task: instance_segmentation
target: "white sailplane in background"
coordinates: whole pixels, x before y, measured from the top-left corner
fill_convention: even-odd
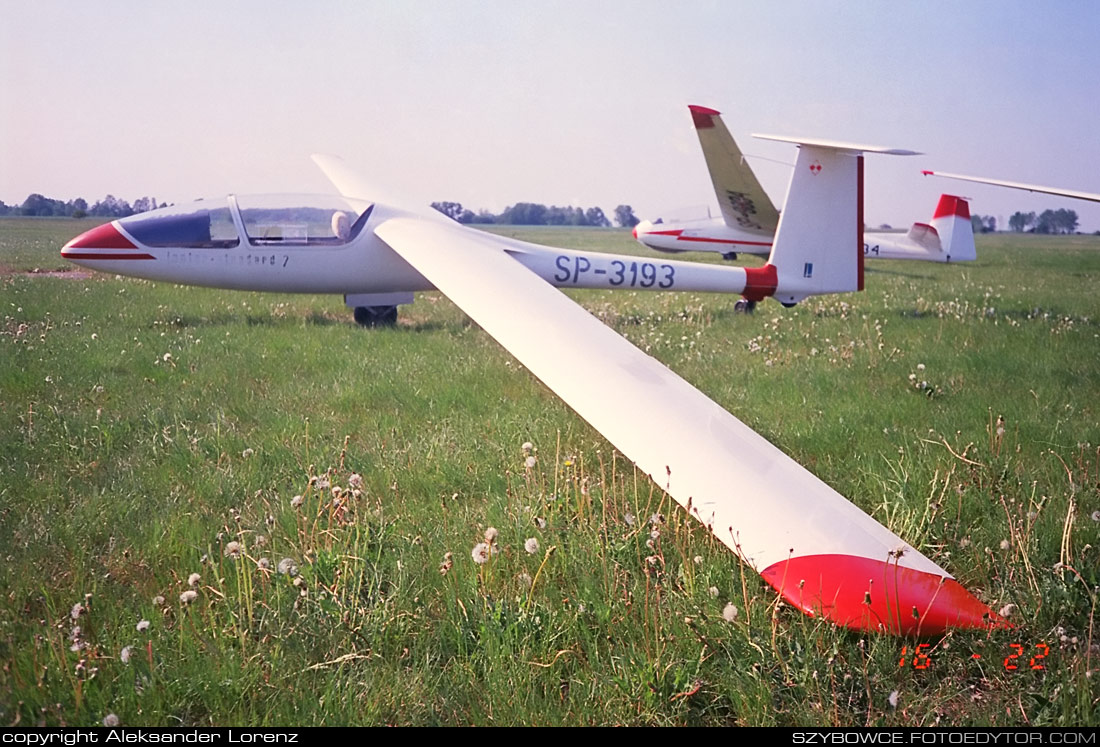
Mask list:
[[[718,253],[731,260],[739,253],[769,255],[780,216],[716,110],[692,104],[690,110],[720,207],[721,217],[690,220],[667,220],[643,221],[634,228],[634,237],[647,247],[665,252],[701,251]],[[864,255],[869,258],[902,259],[942,262],[973,261],[976,254],[968,204],[965,199],[945,194],[941,197],[929,223],[915,222],[906,234],[877,232],[865,234],[862,243]],[[866,147],[864,151],[916,155],[913,151],[891,151]],[[765,139],[777,139],[768,136],[756,135]]]
[[[343,294],[363,321],[392,321],[396,304],[412,300],[412,292],[439,289],[647,475],[802,612],[854,629],[921,635],[938,633],[949,627],[988,627],[998,624],[996,616],[953,577],[655,359],[642,352],[553,287],[700,291],[743,294],[758,301],[770,295],[789,305],[815,294],[854,291],[861,287],[862,150],[886,150],[819,141],[790,140],[801,145],[790,189],[768,263],[760,268],[727,267],[558,249],[504,238],[465,227],[430,209],[412,209],[375,202],[378,194],[339,158],[314,156],[341,195],[316,198],[232,196],[176,206],[117,220],[80,235],[63,247],[62,256],[88,268],[170,282],[249,290]]]

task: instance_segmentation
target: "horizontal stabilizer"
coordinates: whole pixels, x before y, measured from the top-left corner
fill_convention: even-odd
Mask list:
[[[873,153],[895,155],[920,155],[922,153],[910,150],[863,144],[856,144],[817,138],[804,138],[785,136],[761,134],[753,134],[756,138],[816,147],[853,154],[864,153]]]

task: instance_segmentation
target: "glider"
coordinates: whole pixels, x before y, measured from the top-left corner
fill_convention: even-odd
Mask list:
[[[164,281],[240,289],[342,294],[370,320],[385,315],[415,291],[439,289],[620,451],[798,609],[852,629],[932,636],[950,627],[983,628],[997,624],[996,616],[951,576],[658,361],[642,352],[553,287],[728,292],[760,300],[770,295],[789,305],[813,294],[858,290],[862,285],[861,212],[862,147],[802,140],[788,198],[768,264],[761,268],[724,267],[557,249],[499,237],[463,226],[430,209],[405,209],[374,201],[377,193],[341,160],[330,156],[313,156],[341,195],[315,198],[233,196],[170,207],[110,222],[80,235],[63,247],[62,256],[86,267]]]
[[[1100,202],[1100,194],[1062,189],[1062,188],[1051,187],[980,177],[968,176],[928,170],[923,170],[922,174],[928,176],[935,176],[1017,189],[1096,202]]]
[[[634,237],[647,247],[665,252],[703,251],[721,253],[726,259],[734,259],[738,253],[766,255],[770,253],[780,216],[715,109],[691,105],[690,110],[720,207],[721,217],[678,221],[643,221],[634,227]],[[905,259],[941,262],[973,261],[976,254],[967,200],[949,195],[942,195],[930,223],[915,222],[907,233],[867,233],[862,243],[864,255],[870,258]],[[862,151],[902,155],[917,155],[912,151],[859,146]],[[783,139],[758,134],[763,139]]]

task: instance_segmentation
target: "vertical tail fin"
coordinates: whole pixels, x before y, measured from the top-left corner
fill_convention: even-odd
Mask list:
[[[970,213],[968,203],[964,198],[942,194],[931,223],[939,237],[942,250],[946,256],[946,261],[952,262],[963,261],[972,261],[976,259],[976,251]]]
[[[911,151],[812,139],[796,139],[768,136],[757,136],[799,144],[799,151],[768,263],[777,269],[777,284],[774,297],[786,305],[792,305],[811,295],[863,290],[863,152],[916,155]]]

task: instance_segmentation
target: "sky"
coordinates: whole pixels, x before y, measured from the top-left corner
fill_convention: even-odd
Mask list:
[[[847,140],[922,151],[920,157],[867,156],[865,218],[872,225],[928,221],[940,191],[968,196],[974,213],[995,216],[1003,227],[1013,211],[1076,209],[1084,231],[1100,230],[1100,204],[920,176],[926,168],[1100,193],[1100,3],[1083,0],[900,3],[868,0],[562,1],[396,2],[206,2],[0,0],[0,200],[17,205],[34,191],[56,199],[151,196],[168,203],[232,193],[334,191],[308,158],[312,152],[338,153],[376,183],[425,201],[446,200],[495,211],[519,201],[601,208],[610,216],[616,204],[631,204],[640,218],[717,205],[686,105],[717,108],[777,206],[784,198],[796,147],[752,139],[753,132]]]

